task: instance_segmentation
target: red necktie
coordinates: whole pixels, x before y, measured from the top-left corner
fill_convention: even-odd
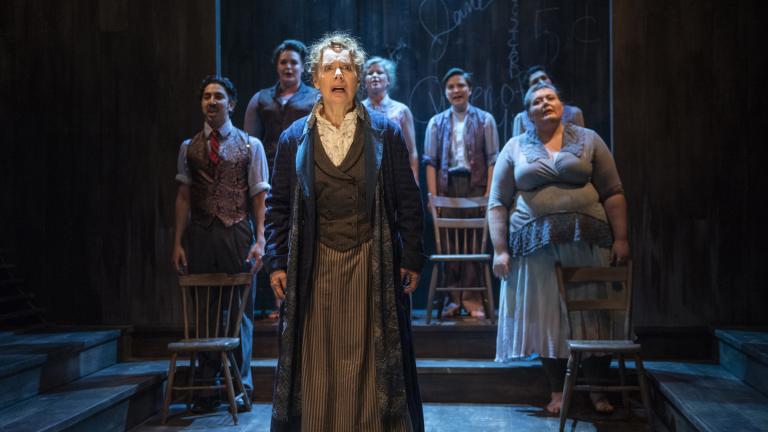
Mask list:
[[[218,164],[219,160],[219,151],[220,145],[218,139],[218,132],[215,130],[213,130],[210,135],[210,149],[209,156],[211,160],[214,164]]]

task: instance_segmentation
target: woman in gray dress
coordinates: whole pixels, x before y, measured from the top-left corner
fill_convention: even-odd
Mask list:
[[[494,250],[493,272],[502,279],[496,361],[505,361],[536,355],[540,356],[551,385],[551,400],[546,409],[553,414],[560,412],[565,362],[568,353],[565,340],[604,337],[611,331],[612,324],[607,316],[595,313],[571,317],[574,334],[570,334],[564,311],[561,307],[554,269],[555,262],[559,261],[565,266],[607,266],[609,261],[624,262],[629,254],[626,225],[626,203],[621,182],[609,149],[595,131],[562,122],[563,106],[555,87],[544,81],[530,87],[525,97],[525,104],[534,128],[509,140],[498,157],[489,199],[488,219]],[[586,375],[598,375],[606,371],[610,360],[607,356],[590,358],[584,365]],[[591,283],[568,291],[575,298],[599,293],[605,286]],[[604,395],[595,393],[590,396],[598,412],[611,412],[613,408]]]

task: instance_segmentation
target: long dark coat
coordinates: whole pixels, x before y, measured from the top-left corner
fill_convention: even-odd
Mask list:
[[[409,313],[409,297],[402,292],[399,269],[404,268],[420,272],[424,263],[422,238],[423,224],[422,202],[410,168],[407,149],[399,127],[381,114],[364,110],[357,126],[366,128],[364,148],[366,184],[366,199],[370,216],[374,216],[374,199],[377,187],[383,194],[382,202],[391,238],[391,258],[392,280],[401,348],[404,381],[407,407],[416,432],[423,430],[423,414],[418,387]],[[280,269],[296,275],[295,298],[310,299],[312,286],[311,280],[317,237],[317,221],[314,190],[314,168],[313,145],[322,145],[313,141],[315,120],[312,113],[292,124],[280,137],[272,179],[272,188],[267,200],[265,269],[270,273]],[[300,364],[293,360],[279,363],[276,378],[272,430],[299,430],[301,422],[295,405],[300,404],[297,383],[284,381],[295,380]],[[291,323],[283,323],[285,313],[281,313],[280,332],[280,360],[285,349],[301,347],[303,320],[306,314],[306,302],[299,299],[296,312],[297,318]],[[295,226],[292,215],[293,193],[300,190],[301,204],[297,217],[302,221],[298,227],[298,250],[292,253],[298,267],[293,272],[289,270],[290,227]],[[392,359],[375,359],[386,363]]]

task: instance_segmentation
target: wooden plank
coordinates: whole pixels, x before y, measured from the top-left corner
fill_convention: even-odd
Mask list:
[[[562,270],[565,283],[605,282],[621,282],[627,280],[628,271],[628,267],[563,267]]]
[[[243,285],[250,284],[254,276],[250,273],[229,274],[219,273],[214,274],[195,274],[179,276],[179,286],[220,286]]]

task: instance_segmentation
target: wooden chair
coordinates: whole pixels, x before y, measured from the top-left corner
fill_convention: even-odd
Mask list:
[[[574,390],[593,392],[621,392],[623,404],[628,416],[630,412],[630,403],[628,392],[639,390],[643,405],[647,413],[649,428],[653,430],[652,414],[645,372],[640,354],[641,345],[631,340],[630,331],[632,287],[631,283],[632,273],[632,264],[630,260],[624,267],[563,267],[557,262],[555,268],[561,300],[566,307],[569,326],[571,326],[570,313],[588,311],[624,312],[623,339],[593,340],[566,340],[570,352],[563,392],[563,403],[560,413],[560,432],[564,429]],[[600,353],[615,354],[618,360],[620,385],[581,383],[577,377],[583,353]],[[622,288],[621,296],[617,298],[568,300],[566,294],[566,284],[603,283],[620,284]],[[631,356],[635,361],[638,385],[627,385],[626,378],[625,356]]]
[[[174,391],[187,391],[187,409],[191,407],[193,392],[197,390],[226,390],[230,411],[234,424],[237,425],[237,409],[235,393],[235,384],[242,396],[246,411],[251,411],[251,402],[242,382],[241,375],[232,351],[240,345],[240,325],[251,288],[252,274],[248,273],[232,274],[196,274],[179,276],[179,285],[181,289],[184,321],[184,339],[168,344],[171,355],[166,393],[162,413],[162,424],[167,422],[168,410]],[[226,383],[222,385],[196,385],[195,372],[199,354],[204,352],[219,353]],[[187,378],[187,385],[182,386],[175,383],[176,363],[179,354],[188,354],[190,358],[189,372]],[[237,314],[232,320],[230,311]],[[236,300],[238,307],[232,304]]]
[[[486,316],[491,324],[495,324],[495,309],[490,268],[492,257],[488,252],[488,227],[485,215],[485,211],[487,207],[487,197],[473,197],[463,198],[436,196],[428,195],[434,226],[434,231],[436,246],[436,253],[428,258],[432,263],[432,272],[427,302],[426,319],[428,325],[431,321],[434,297],[436,292],[459,291],[479,291],[483,293]],[[441,264],[450,262],[467,263],[482,263],[483,270],[479,276],[482,282],[482,286],[468,287],[452,287],[438,286]],[[440,217],[443,209],[452,209],[477,210],[481,217],[469,218],[450,218]],[[441,310],[438,308],[438,318],[442,319]]]

